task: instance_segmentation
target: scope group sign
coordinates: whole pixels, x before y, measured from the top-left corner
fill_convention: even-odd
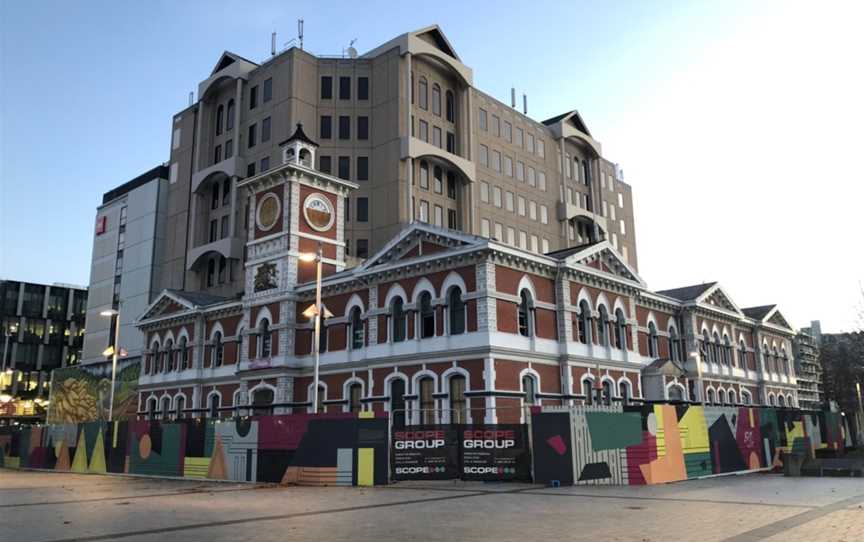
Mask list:
[[[530,461],[526,426],[517,424],[478,425],[423,425],[400,429],[393,432],[392,444],[393,476],[395,480],[431,480],[460,478],[468,480],[500,481],[509,480],[530,480]]]

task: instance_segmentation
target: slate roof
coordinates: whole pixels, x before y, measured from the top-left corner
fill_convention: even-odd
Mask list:
[[[776,304],[770,304],[772,305],[757,306],[755,307],[743,308],[742,311],[747,317],[757,320],[761,320],[765,318],[770,311],[776,307]]]
[[[710,282],[701,284],[666,290],[657,291],[655,293],[683,301],[689,301],[694,300],[704,293],[706,291],[717,284],[716,282]]]
[[[295,140],[299,140],[314,146],[316,147],[320,146],[318,144],[307,136],[303,130],[302,123],[298,123],[294,133],[290,137],[284,141],[278,144],[280,146]]]
[[[231,300],[230,298],[199,292],[190,292],[179,290],[168,289],[166,291],[177,297],[185,300],[190,304],[197,307],[203,307],[223,303]]]

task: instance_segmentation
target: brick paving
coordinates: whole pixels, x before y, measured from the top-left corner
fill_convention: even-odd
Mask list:
[[[283,488],[253,485],[40,472],[0,470],[0,540],[7,542],[78,540],[170,541],[303,540],[438,540],[442,541],[473,540],[517,541],[546,539],[639,541],[684,540],[743,542],[753,540],[792,541],[864,541],[864,482],[860,479],[816,478],[786,478],[776,475],[733,476],[646,487],[577,486],[554,489],[522,484],[489,484],[456,482],[404,483],[382,488]]]

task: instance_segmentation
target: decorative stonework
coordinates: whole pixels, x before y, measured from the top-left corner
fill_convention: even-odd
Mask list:
[[[313,193],[306,198],[303,204],[303,213],[307,223],[311,228],[319,232],[325,232],[331,229],[335,220],[336,214],[328,198],[322,194],[318,193]]]
[[[275,226],[280,216],[281,207],[281,203],[277,195],[273,193],[267,193],[259,202],[256,214],[256,224],[259,230],[264,231],[269,231]]]
[[[277,271],[275,263],[264,263],[257,267],[254,280],[254,292],[260,292],[276,288],[278,284],[277,279]]]
[[[495,265],[490,260],[477,264],[477,282],[478,298],[477,309],[478,331],[497,331],[497,303],[494,294],[496,290]]]

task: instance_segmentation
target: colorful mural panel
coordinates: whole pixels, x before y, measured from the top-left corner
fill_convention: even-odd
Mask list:
[[[52,371],[51,398],[47,414],[47,423],[79,423],[97,420],[107,420],[110,400],[111,378],[111,363],[106,362],[63,368]],[[140,363],[136,360],[125,361],[120,359],[115,377],[115,387],[113,419],[121,419],[134,418],[137,410],[138,379],[140,372]]]

